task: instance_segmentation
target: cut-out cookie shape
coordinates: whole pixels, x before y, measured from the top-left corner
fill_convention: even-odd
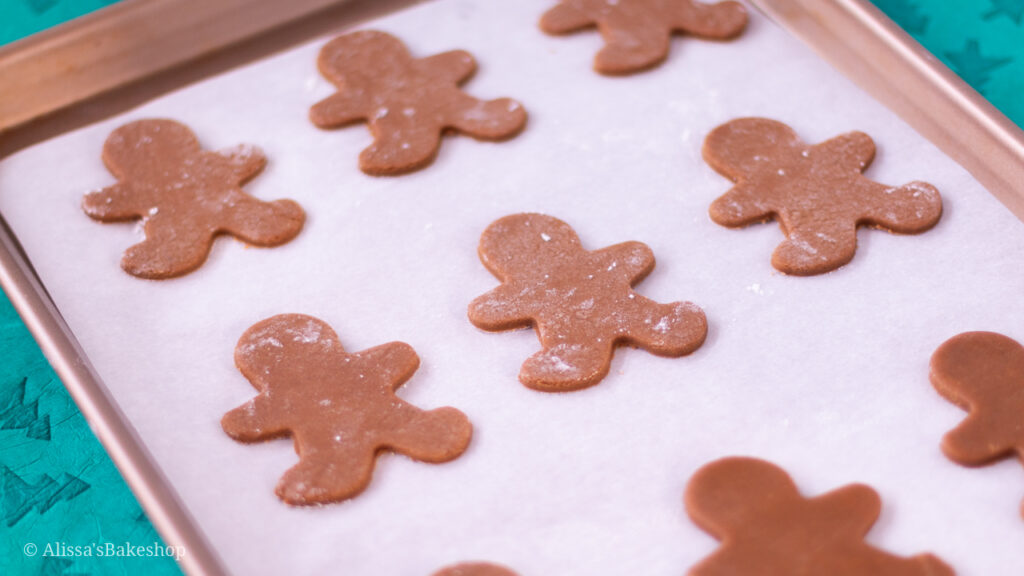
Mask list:
[[[757,575],[762,576],[952,576],[954,571],[930,553],[907,558],[895,556],[868,545],[863,539],[880,514],[881,504],[878,494],[868,486],[859,484],[849,485],[813,498],[803,498],[787,472],[769,462],[751,458],[729,457],[704,465],[690,480],[685,493],[686,511],[696,524],[721,542],[719,549],[690,570],[689,576]]]
[[[292,435],[300,462],[285,473],[275,489],[280,498],[291,505],[319,504],[343,500],[358,495],[370,482],[377,453],[386,450],[401,453],[420,461],[438,463],[453,460],[466,450],[473,430],[465,414],[449,406],[424,412],[397,397],[395,393],[414,373],[420,362],[411,346],[397,341],[354,353],[346,353],[332,328],[319,319],[299,314],[282,314],[257,323],[242,335],[235,351],[236,366],[260,393],[252,400],[226,414],[221,421],[226,434],[239,441],[252,442]]]
[[[462,563],[444,568],[434,573],[433,576],[518,576],[517,574],[506,567],[490,563],[475,562],[469,563]]]
[[[245,193],[240,187],[263,170],[266,160],[259,149],[245,145],[216,152],[203,150],[194,134],[188,127],[172,120],[148,119],[130,123],[115,130],[105,142],[102,157],[107,168],[118,180],[117,184],[84,195],[83,209],[90,218],[105,222],[120,222],[141,219],[146,240],[129,248],[121,260],[122,269],[135,276],[150,279],[164,279],[182,275],[197,269],[207,258],[215,237],[220,234],[229,234],[255,246],[269,247],[283,244],[296,236],[304,225],[305,214],[298,204],[290,200],[260,201]]]
[[[637,72],[656,66],[667,58],[673,31],[707,39],[727,40],[738,36],[747,24],[747,13],[741,2],[727,1],[709,4],[693,0],[561,0],[559,4],[547,11],[541,18],[540,28],[548,34],[568,34],[596,25],[606,45],[595,57],[594,69],[602,74],[615,75]]]
[[[374,175],[392,175],[412,171],[431,163],[439,150],[442,132],[458,131],[482,140],[499,140],[513,137],[524,127],[527,117],[524,108],[516,101],[506,98],[484,101],[471,97],[458,87],[476,71],[476,63],[469,53],[461,50],[451,51],[415,60],[400,40],[386,33],[377,31],[357,31],[334,39],[326,44],[320,52],[318,63],[321,74],[338,88],[338,92],[313,106],[310,112],[310,120],[319,128],[336,128],[363,121],[367,122],[375,142],[360,154],[359,165],[364,172]]]
[[[659,304],[636,293],[631,289],[653,270],[656,262],[650,248],[639,242],[626,242],[595,251],[586,251],[570,225],[552,217],[539,214],[518,214],[502,218],[491,224],[482,235],[478,251],[484,266],[502,282],[500,286],[473,301],[469,308],[469,318],[474,325],[489,332],[534,326],[543,347],[523,364],[518,378],[528,387],[544,391],[571,391],[596,384],[608,373],[615,345],[630,344],[663,356],[678,357],[696,350],[704,341],[708,328],[702,309],[689,302]]]
[[[932,356],[930,379],[936,390],[946,399],[970,412],[961,424],[945,435],[942,442],[942,450],[951,460],[966,466],[980,466],[1015,454],[1024,463],[1024,346],[1004,335],[990,332],[967,332],[949,339],[938,348]],[[1020,511],[1024,517],[1024,504]]]
[[[862,132],[847,133],[813,146],[806,145],[786,124],[763,118],[744,118],[731,121],[713,130],[704,141],[703,157],[714,170],[736,182],[736,186],[712,203],[709,216],[717,223],[729,227],[741,227],[777,218],[787,239],[777,247],[772,257],[772,266],[785,273],[796,275],[815,275],[833,270],[849,262],[855,255],[857,226],[865,225],[903,234],[922,233],[936,225],[943,211],[940,194],[932,185],[917,181],[898,187],[890,187],[867,179],[862,174],[875,157],[874,141]]]

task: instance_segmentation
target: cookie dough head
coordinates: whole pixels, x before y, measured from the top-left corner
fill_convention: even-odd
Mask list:
[[[467,562],[443,568],[432,575],[435,576],[518,576],[515,572],[503,566],[495,564],[482,562]]]
[[[178,175],[168,171],[167,167],[179,168],[201,153],[201,147],[193,132],[187,127],[175,121],[163,119],[150,119],[136,121],[120,127],[113,132],[104,143],[102,158],[109,171],[118,179],[142,182],[163,181]]]
[[[397,38],[387,33],[370,30],[363,30],[340,36],[328,42],[322,49],[318,58],[318,67],[322,74],[335,85],[349,84],[358,89],[379,82],[387,82],[392,78],[400,75],[411,63],[412,57],[405,45]]]
[[[570,226],[557,218],[540,214],[516,214],[501,218],[488,226],[482,235],[478,250],[481,260],[490,272],[501,280],[516,277],[529,277],[543,270],[537,266],[538,261],[568,261],[583,253],[580,239]]]
[[[765,461],[749,458],[734,457],[720,460],[702,467],[692,478],[687,486],[684,499],[687,512],[699,526],[717,537],[739,532],[800,498],[797,488],[789,476],[781,469]]]

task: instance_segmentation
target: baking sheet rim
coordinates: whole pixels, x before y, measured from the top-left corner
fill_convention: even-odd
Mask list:
[[[185,546],[186,552],[179,563],[182,570],[191,576],[227,574],[225,569],[209,542],[182,503],[96,373],[5,222],[0,217],[0,283],[85,418],[167,545]],[[986,147],[1002,148],[1024,168],[1024,133],[938,61],[928,58],[923,48],[865,0],[841,0],[835,4],[835,20],[852,20],[876,42],[898,52],[912,68],[925,74],[930,88],[966,106],[965,114],[977,132],[987,138]],[[789,4],[783,13],[776,0],[750,0],[767,16],[820,53],[829,48],[808,40],[794,25],[795,18],[808,17],[821,24],[829,23],[815,16],[805,3]],[[985,159],[961,150],[949,151],[952,142],[934,142],[962,165],[965,157],[981,162]],[[976,173],[977,166],[964,165],[987,188],[993,185],[992,180],[986,181]],[[885,106],[894,107],[892,102],[879,98]],[[936,135],[922,130],[930,141]],[[960,143],[959,149],[968,149],[974,146]],[[849,75],[849,70],[837,65],[843,74]],[[894,109],[905,120],[904,110]],[[1003,171],[986,167],[997,175]],[[919,131],[919,123],[908,120]],[[995,195],[1006,204],[1004,196]],[[865,79],[855,78],[860,85]]]

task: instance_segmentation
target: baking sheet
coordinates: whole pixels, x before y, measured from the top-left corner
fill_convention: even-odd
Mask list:
[[[1024,340],[1023,226],[961,168],[757,12],[741,40],[723,44],[678,37],[666,66],[629,78],[602,78],[589,69],[600,40],[595,32],[559,38],[542,35],[535,23],[550,1],[438,0],[372,23],[403,38],[418,57],[461,47],[475,54],[481,69],[466,89],[477,97],[517,97],[531,114],[527,130],[500,145],[448,137],[434,166],[403,178],[370,178],[357,170],[356,155],[371,141],[365,127],[320,132],[305,120],[308,107],[333,91],[314,68],[320,41],[174,93],[121,117],[44,143],[0,163],[0,207],[99,374],[229,568],[237,574],[427,574],[446,563],[475,558],[504,562],[524,574],[680,574],[717,546],[687,519],[680,500],[686,481],[699,466],[720,456],[742,454],[769,459],[788,469],[806,495],[864,481],[880,491],[885,509],[868,540],[899,554],[934,551],[963,575],[1005,573],[1024,569],[1024,524],[1019,516],[1024,470],[1015,460],[976,470],[955,466],[938,451],[939,438],[964,415],[933,392],[927,380],[927,358],[943,340],[964,330],[987,328]],[[296,459],[289,441],[239,445],[220,432],[219,417],[255,393],[231,363],[234,344],[247,326],[283,311],[312,314],[332,324],[349,351],[400,339],[415,347],[423,363],[401,395],[424,409],[449,404],[466,412],[476,428],[467,454],[450,464],[427,465],[398,456],[381,457],[371,488],[353,501],[317,509],[291,509],[277,501],[272,486]],[[520,363],[539,346],[531,331],[491,335],[477,330],[465,319],[468,302],[497,284],[476,258],[477,237],[492,220],[519,211],[543,211],[568,221],[591,250],[630,239],[646,242],[659,264],[638,291],[659,301],[690,300],[703,307],[711,324],[707,343],[692,356],[674,360],[620,348],[608,377],[595,388],[559,396],[530,391],[515,380]],[[774,223],[737,231],[718,227],[707,218],[707,205],[730,186],[699,159],[702,137],[720,123],[749,114],[785,120],[811,143],[857,128],[873,135],[880,150],[868,176],[890,184],[926,179],[943,192],[946,212],[936,230],[913,238],[862,230],[856,259],[835,273],[813,278],[785,277],[771,269],[768,256],[782,236]],[[250,142],[267,152],[269,168],[245,188],[259,198],[293,197],[308,211],[304,233],[286,246],[265,251],[222,238],[201,271],[171,282],[144,282],[122,273],[117,263],[123,250],[141,237],[133,225],[99,225],[80,212],[81,193],[114,182],[98,158],[105,137],[120,124],[143,117],[172,117],[191,126],[208,149]]]

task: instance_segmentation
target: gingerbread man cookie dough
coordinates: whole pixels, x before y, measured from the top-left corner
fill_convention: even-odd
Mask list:
[[[718,550],[690,570],[689,576],[757,575],[762,576],[861,576],[874,575],[897,576],[953,576],[953,570],[933,555],[925,554],[907,558],[892,555],[864,543],[864,538],[880,514],[881,504],[878,494],[868,486],[856,483],[813,498],[803,497],[787,473],[771,463],[753,458],[730,457],[704,465],[690,480],[685,493],[685,509],[695,523],[722,543]]]
[[[706,39],[725,40],[738,36],[747,24],[747,13],[741,2],[727,1],[709,4],[694,0],[562,0],[544,14],[539,27],[548,34],[568,34],[596,25],[606,45],[595,57],[594,69],[600,73],[610,75],[628,74],[652,68],[667,59],[672,33],[678,32]]]
[[[533,326],[537,331],[543,349],[523,363],[519,378],[526,386],[543,391],[570,391],[594,385],[607,374],[615,345],[629,344],[663,356],[678,357],[694,351],[703,343],[707,332],[706,318],[700,308],[688,302],[659,304],[636,293],[632,288],[653,270],[656,262],[650,248],[640,242],[626,242],[595,251],[586,251],[570,225],[552,217],[539,214],[518,214],[499,219],[488,227],[480,238],[479,255],[486,268],[502,282],[500,286],[473,301],[469,308],[469,318],[474,325],[487,331],[500,331]]]
[[[936,350],[931,359],[931,381],[936,390],[946,399],[969,412],[968,416],[942,439],[942,450],[952,461],[967,466],[981,466],[1003,458],[1015,455],[1024,463],[1024,346],[1004,335],[990,332],[967,332],[949,339]],[[1024,504],[1020,511],[1024,517]]]
[[[471,97],[458,87],[476,71],[476,63],[468,52],[457,50],[415,60],[400,40],[386,33],[377,31],[358,31],[336,38],[325,45],[319,54],[319,72],[338,88],[338,92],[313,106],[310,112],[310,120],[320,128],[336,128],[363,121],[367,122],[375,142],[360,154],[359,165],[365,173],[375,175],[393,175],[413,171],[431,163],[439,150],[442,133],[449,131],[461,132],[482,140],[500,140],[512,137],[523,129],[527,117],[524,108],[516,101],[506,98],[484,101]]]
[[[91,218],[104,222],[142,221],[146,240],[127,249],[121,263],[123,269],[134,276],[150,279],[164,279],[183,275],[201,266],[207,257],[215,237],[220,234],[229,234],[255,246],[277,246],[294,238],[302,228],[305,218],[303,210],[292,200],[260,201],[245,193],[240,187],[259,173],[267,161],[258,149],[247,145],[216,152],[203,150],[191,129],[173,120],[149,119],[132,122],[115,130],[105,142],[102,158],[108,169],[118,180],[117,184],[85,195],[82,208]]]
[[[420,362],[411,346],[397,341],[354,353],[346,353],[333,329],[318,318],[297,314],[283,314],[261,321],[244,332],[235,351],[236,366],[260,393],[252,400],[226,414],[222,420],[223,430],[240,442],[254,442],[292,435],[300,462],[285,473],[275,489],[280,498],[291,505],[310,505],[344,500],[358,495],[370,482],[377,453],[386,450],[401,453],[421,462],[442,463],[456,458],[466,450],[473,430],[464,413],[449,407],[425,411],[408,404],[394,394],[413,375]]]
[[[787,239],[776,248],[771,261],[773,266],[784,273],[805,276],[829,272],[849,262],[856,252],[858,226],[869,226],[903,234],[921,233],[931,228],[939,221],[942,211],[942,201],[938,191],[930,184],[916,181],[897,187],[883,185],[861,176],[874,159],[875,145],[871,138],[862,132],[847,133],[815,145],[807,145],[785,124],[765,118],[741,118],[719,126],[708,135],[703,146],[704,159],[714,169],[737,185],[712,203],[709,216],[717,223],[729,227],[741,227],[777,218]]]
[[[518,576],[517,574],[506,567],[490,563],[478,562],[472,562],[468,563],[462,563],[444,568],[434,573],[432,576]]]

